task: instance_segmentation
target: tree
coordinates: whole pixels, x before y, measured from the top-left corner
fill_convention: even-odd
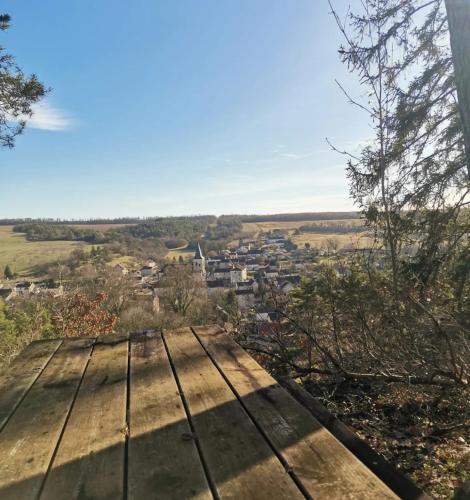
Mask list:
[[[12,279],[14,276],[14,274],[9,265],[7,264],[4,270],[4,277],[8,280]]]
[[[180,266],[176,265],[168,268],[164,277],[160,282],[160,286],[163,290],[162,297],[169,306],[173,312],[185,316],[188,314],[190,308],[198,297],[201,295],[202,287],[202,283],[200,277],[194,274],[190,266]]]
[[[0,299],[0,366],[4,362],[8,360],[10,356],[14,355],[17,349],[17,339],[15,322],[8,314],[8,309],[6,303]]]
[[[27,119],[31,117],[33,113],[32,106],[42,98],[48,91],[35,75],[26,76],[15,62],[13,57],[0,45],[0,146],[11,148],[14,146],[15,138],[22,133],[27,123]],[[0,16],[0,31],[4,31],[8,29],[10,25],[10,15],[4,14]]]
[[[370,115],[376,134],[372,142],[357,155],[349,154],[348,171],[352,196],[365,213],[368,225],[373,227],[379,239],[383,237],[391,262],[396,302],[403,273],[413,276],[423,295],[436,282],[440,269],[452,260],[462,244],[469,229],[468,220],[463,210],[469,202],[470,187],[461,121],[457,104],[457,91],[451,52],[447,41],[449,30],[442,0],[367,0],[362,3],[362,11],[357,14],[350,14],[346,23],[342,23],[338,14],[333,12],[346,42],[339,52],[343,61],[357,74],[368,95],[367,101],[357,101],[348,95],[348,99]],[[399,258],[407,248],[414,248],[411,266],[406,264]]]
[[[230,323],[234,324],[238,324],[241,318],[239,306],[235,290],[231,289],[223,296],[220,309],[223,314],[224,320]]]
[[[82,337],[95,336],[103,334],[108,334],[113,332],[117,317],[104,309],[103,305],[106,299],[106,294],[102,293],[97,294],[93,299],[89,299],[84,293],[76,293],[69,296],[65,297],[56,310],[53,319],[54,326],[61,335],[71,337]]]
[[[16,299],[13,307],[0,300],[0,364],[9,360],[32,341],[53,336],[54,334],[50,311],[47,303],[39,297],[30,297],[22,299]]]
[[[460,115],[464,134],[467,160],[467,165],[470,167],[470,62],[469,53],[470,55],[470,7],[467,0],[445,0],[448,21],[455,73]]]
[[[347,272],[337,273],[335,268],[322,267],[293,294],[293,299],[286,304],[270,299],[283,320],[282,331],[270,353],[292,367],[294,374],[315,374],[346,380],[400,382],[469,388],[470,375],[470,347],[468,343],[468,326],[470,322],[470,248],[467,236],[470,228],[470,213],[467,207],[470,190],[461,121],[457,105],[457,92],[450,48],[446,41],[448,29],[443,0],[364,0],[358,4],[359,13],[349,13],[345,20],[334,11],[335,18],[345,41],[339,52],[341,58],[358,77],[364,89],[365,99],[355,99],[342,88],[349,101],[366,113],[373,132],[370,142],[358,155],[344,152],[348,157],[347,169],[352,196],[364,212],[368,226],[375,231],[377,245],[366,254],[336,260]]]

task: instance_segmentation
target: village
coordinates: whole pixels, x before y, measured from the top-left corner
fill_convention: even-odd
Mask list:
[[[337,275],[344,275],[350,271],[343,264],[351,255],[365,250],[350,246],[338,247],[326,239],[322,245],[316,247],[307,243],[301,247],[294,244],[286,231],[274,230],[233,241],[226,249],[218,252],[211,250],[205,254],[201,247],[201,242],[197,242],[195,252],[177,260],[148,259],[144,262],[118,263],[107,262],[104,267],[104,274],[124,277],[130,289],[130,302],[137,304],[154,313],[165,313],[169,306],[165,302],[166,290],[173,285],[170,276],[180,272],[185,280],[196,286],[198,292],[208,299],[229,294],[235,297],[239,323],[270,323],[278,320],[278,314],[266,299],[274,294],[286,298],[300,285],[302,278],[311,276],[325,263],[332,267]],[[13,304],[18,299],[36,296],[45,296],[52,300],[61,298],[68,293],[69,283],[60,279],[3,280],[0,284],[0,297],[7,303]],[[230,315],[219,305],[220,317],[228,321]]]
[[[288,296],[301,282],[302,277],[309,275],[319,266],[319,259],[332,255],[339,256],[341,252],[334,249],[327,250],[312,248],[308,245],[302,249],[298,248],[280,232],[273,232],[258,239],[248,238],[241,238],[236,245],[217,253],[213,252],[205,256],[199,243],[192,257],[178,262],[171,262],[160,265],[153,261],[149,261],[139,269],[129,268],[122,264],[117,264],[113,269],[124,275],[130,275],[135,281],[136,293],[151,302],[154,312],[165,311],[165,289],[170,283],[165,278],[176,271],[191,271],[193,278],[208,297],[230,293],[236,298],[236,305],[240,315],[240,322],[250,322],[261,323],[278,321],[278,314],[274,309],[267,305],[266,296],[273,293]],[[337,267],[336,272],[341,273],[342,269]],[[225,312],[219,307],[223,317]]]

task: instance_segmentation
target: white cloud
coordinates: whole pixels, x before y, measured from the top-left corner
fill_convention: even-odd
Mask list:
[[[76,124],[76,119],[66,115],[63,111],[48,102],[44,101],[33,105],[33,113],[32,117],[27,119],[27,125],[32,128],[53,131],[60,131],[67,130]]]

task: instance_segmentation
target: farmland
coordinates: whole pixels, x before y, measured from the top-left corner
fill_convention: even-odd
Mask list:
[[[174,260],[178,260],[180,256],[185,260],[186,260],[194,255],[194,251],[186,248],[177,248],[179,249],[175,249],[169,250],[165,258],[168,260],[172,261]]]
[[[310,243],[311,247],[320,248],[328,245],[328,243],[333,242],[338,249],[349,248],[359,249],[370,248],[373,243],[373,239],[365,233],[344,233],[338,234],[334,233],[330,234],[326,233],[304,233],[292,236],[292,241],[300,247],[304,247],[306,243]]]
[[[90,248],[88,244],[82,242],[64,241],[51,241],[31,242],[26,240],[23,234],[19,233],[14,233],[11,226],[0,226],[0,276],[8,263],[14,272],[22,276],[27,276],[31,273],[34,266],[42,264],[66,257],[76,248]]]
[[[363,226],[363,221],[359,219],[335,219],[333,220],[276,221],[251,222],[243,224],[243,230],[245,234],[257,235],[261,232],[273,231],[277,229],[287,231],[295,244],[302,247],[307,243],[314,247],[320,248],[330,242],[335,244],[339,250],[346,247],[353,248],[369,248],[374,241],[364,232],[326,232],[321,228],[344,225],[349,226],[353,229]],[[308,226],[319,227],[318,231],[301,232],[297,234],[302,226]]]
[[[314,221],[310,220],[296,221],[276,221],[254,222],[243,223],[243,232],[249,233],[263,231],[271,231],[277,229],[292,231],[302,226],[324,224],[331,224],[340,223],[349,224],[355,226],[360,226],[363,222],[359,219],[335,219],[333,220],[320,220]]]

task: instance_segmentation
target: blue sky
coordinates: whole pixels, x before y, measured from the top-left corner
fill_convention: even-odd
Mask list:
[[[167,215],[210,213],[264,213],[353,209],[344,172],[345,159],[328,149],[325,136],[342,148],[353,148],[369,134],[367,117],[348,105],[333,80],[337,78],[356,95],[361,91],[338,59],[337,50],[340,40],[326,0],[98,0],[63,1],[3,0],[1,9],[12,16],[12,29],[0,33],[0,44],[17,57],[17,62],[27,73],[35,72],[52,90],[14,150],[0,150],[0,217],[59,217],[63,218]],[[339,9],[345,11],[347,0],[336,0]]]

